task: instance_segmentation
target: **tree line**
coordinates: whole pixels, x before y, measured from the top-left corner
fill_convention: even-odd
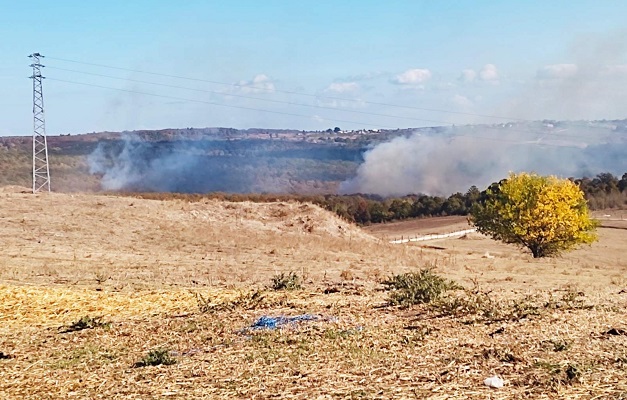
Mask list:
[[[162,200],[177,199],[194,202],[212,199],[236,202],[248,201],[255,202],[294,201],[313,203],[335,213],[346,220],[363,225],[396,221],[412,218],[420,218],[438,216],[465,216],[469,214],[474,204],[480,201],[482,193],[476,186],[472,186],[464,193],[458,192],[446,197],[421,194],[412,194],[400,197],[384,198],[380,196],[364,194],[340,195],[259,194],[233,194],[218,192],[203,194],[160,193],[125,193],[137,197]],[[582,190],[591,210],[614,208],[622,208],[627,206],[627,172],[619,179],[610,173],[602,173],[593,178],[568,178]]]

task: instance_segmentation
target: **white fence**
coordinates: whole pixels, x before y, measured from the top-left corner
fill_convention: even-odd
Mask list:
[[[404,238],[399,239],[390,241],[390,243],[395,244],[399,244],[411,242],[416,242],[432,240],[452,237],[461,236],[470,233],[476,232],[476,229],[472,228],[474,229],[470,229],[459,231],[443,234],[433,234],[417,237],[404,239]]]

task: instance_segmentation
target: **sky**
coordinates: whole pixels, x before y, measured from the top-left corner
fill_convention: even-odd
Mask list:
[[[116,1],[0,1],[0,135],[32,135],[32,86],[29,53],[43,53],[46,123],[48,135],[126,130],[221,126],[239,128],[284,128],[304,130],[395,128],[501,122],[516,119],[621,119],[627,117],[627,38],[624,19],[627,14],[627,1],[512,1],[330,0],[305,1],[249,0],[215,1],[188,0],[179,2],[156,0]]]

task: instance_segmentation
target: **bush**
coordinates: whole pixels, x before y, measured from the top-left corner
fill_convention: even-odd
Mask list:
[[[203,313],[208,313],[222,311],[231,311],[239,308],[248,310],[257,308],[264,302],[265,296],[261,290],[257,290],[250,292],[243,292],[238,294],[235,298],[229,299],[220,299],[216,297],[204,296],[200,293],[196,293],[196,298],[200,312]]]
[[[137,362],[133,366],[136,368],[149,366],[166,365],[171,365],[176,363],[176,360],[170,356],[169,350],[165,349],[155,349],[150,351],[143,359]]]
[[[446,296],[433,304],[433,309],[441,314],[441,316],[471,317],[463,323],[469,324],[481,322],[489,324],[498,322],[509,321],[518,321],[536,315],[540,313],[540,306],[534,303],[532,298],[528,297],[521,299],[506,301],[498,301],[491,298],[488,292],[487,293],[477,289],[473,290],[464,290],[462,294],[451,296]]]
[[[67,333],[74,332],[86,329],[102,328],[109,329],[111,326],[111,322],[106,322],[102,320],[102,317],[93,317],[85,316],[67,326],[61,328],[61,333]]]
[[[294,272],[287,273],[289,274],[281,273],[276,275],[272,278],[271,283],[271,288],[274,290],[297,290],[302,288],[300,277]]]
[[[398,305],[402,307],[407,307],[418,304],[430,303],[440,298],[444,292],[462,288],[454,282],[443,278],[433,273],[431,268],[423,269],[418,272],[412,272],[392,276],[382,283],[387,289],[392,291],[389,297],[389,303],[392,305]]]

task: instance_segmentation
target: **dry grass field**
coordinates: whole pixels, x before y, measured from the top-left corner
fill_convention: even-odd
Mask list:
[[[29,194],[17,187],[0,188],[0,399],[163,399],[297,398],[310,399],[430,398],[435,399],[627,399],[627,222],[617,213],[600,214],[599,242],[557,258],[537,260],[514,247],[496,243],[480,235],[401,245],[389,244],[390,238],[465,229],[464,219],[420,220],[360,229],[315,206],[297,203],[247,203],[162,201],[97,195]],[[453,290],[437,301],[405,308],[388,304],[390,295],[382,283],[390,276],[427,267],[466,288]],[[250,329],[261,316],[297,316],[305,314],[314,319],[290,323],[280,329]],[[292,272],[302,278],[302,288],[289,291],[272,289],[273,278]],[[504,387],[495,390],[482,384],[492,374],[504,379]]]

